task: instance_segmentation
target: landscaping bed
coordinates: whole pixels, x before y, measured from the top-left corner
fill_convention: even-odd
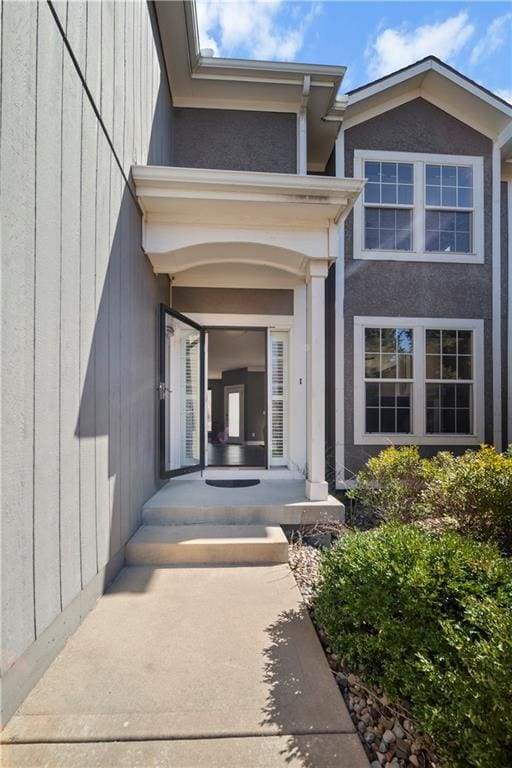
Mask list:
[[[412,716],[403,703],[391,703],[378,685],[370,689],[364,686],[361,680],[333,650],[330,646],[325,632],[316,620],[314,608],[314,594],[319,581],[320,549],[305,542],[303,536],[298,536],[290,546],[289,553],[290,566],[323,646],[326,656],[372,768],[437,768],[440,764],[433,750],[430,739],[420,732]]]
[[[290,563],[372,768],[479,768],[512,766],[512,562],[509,557],[512,540],[512,456],[485,446],[457,457],[444,453],[426,461],[415,448],[389,448],[370,460],[356,482],[345,528],[335,523],[313,534],[296,534],[290,546]]]

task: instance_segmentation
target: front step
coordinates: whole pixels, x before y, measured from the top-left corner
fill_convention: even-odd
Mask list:
[[[133,566],[150,565],[154,566],[212,564],[222,564],[283,563],[288,561],[288,542],[281,528],[276,526],[238,525],[195,525],[142,525],[126,545],[126,565]]]

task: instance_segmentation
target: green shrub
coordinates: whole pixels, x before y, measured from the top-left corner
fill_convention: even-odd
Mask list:
[[[380,683],[390,697],[408,699],[422,728],[433,737],[436,747],[451,768],[484,768],[509,765],[512,753],[512,563],[501,556],[494,547],[467,539],[453,532],[434,536],[417,526],[393,523],[382,526],[370,532],[351,533],[340,539],[334,549],[323,552],[321,566],[322,579],[317,596],[317,617],[327,632],[330,644],[369,684]]]
[[[460,531],[477,539],[496,543],[506,552],[512,552],[512,457],[504,454],[497,453],[493,447],[484,445],[477,451],[468,451],[457,457],[447,452],[440,453],[432,461],[433,474],[429,483],[422,493],[423,504],[436,516],[445,514],[455,518]]]
[[[482,541],[495,543],[506,552],[512,552],[512,455],[508,452],[500,454],[491,446],[482,445],[479,450],[468,450],[458,457],[449,452],[441,452],[431,460],[421,458],[417,447],[389,447],[370,459],[357,476],[356,485],[349,493],[350,497],[378,514],[382,520],[409,522],[426,517],[437,518],[445,516],[454,519],[460,531]]]
[[[357,475],[355,487],[348,492],[349,498],[360,503],[364,507],[375,512],[385,521],[394,520],[408,522],[428,514],[421,495],[433,477],[433,468],[429,461],[420,457],[418,448],[414,446],[397,448],[392,446],[380,452],[377,456],[370,458],[365,466]]]

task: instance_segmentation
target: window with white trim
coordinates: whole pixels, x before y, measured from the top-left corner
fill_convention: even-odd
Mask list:
[[[355,444],[477,444],[483,440],[483,321],[421,318],[381,318],[355,317],[354,322],[354,429]]]
[[[364,362],[365,390],[365,428],[367,433],[411,433],[411,423],[413,352],[412,328],[365,328],[365,358]]]
[[[426,374],[426,431],[430,434],[472,434],[473,347],[473,330],[427,328],[425,332]]]
[[[354,176],[367,179],[363,194],[354,207],[354,258],[396,260],[445,261],[483,263],[483,158],[469,156],[431,155],[399,152],[395,153],[370,150],[356,150],[354,154]]]

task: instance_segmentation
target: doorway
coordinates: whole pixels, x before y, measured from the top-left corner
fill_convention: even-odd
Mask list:
[[[207,377],[208,381],[208,467],[250,467],[261,468],[267,466],[267,384],[266,333],[265,329],[223,328],[208,329]]]

